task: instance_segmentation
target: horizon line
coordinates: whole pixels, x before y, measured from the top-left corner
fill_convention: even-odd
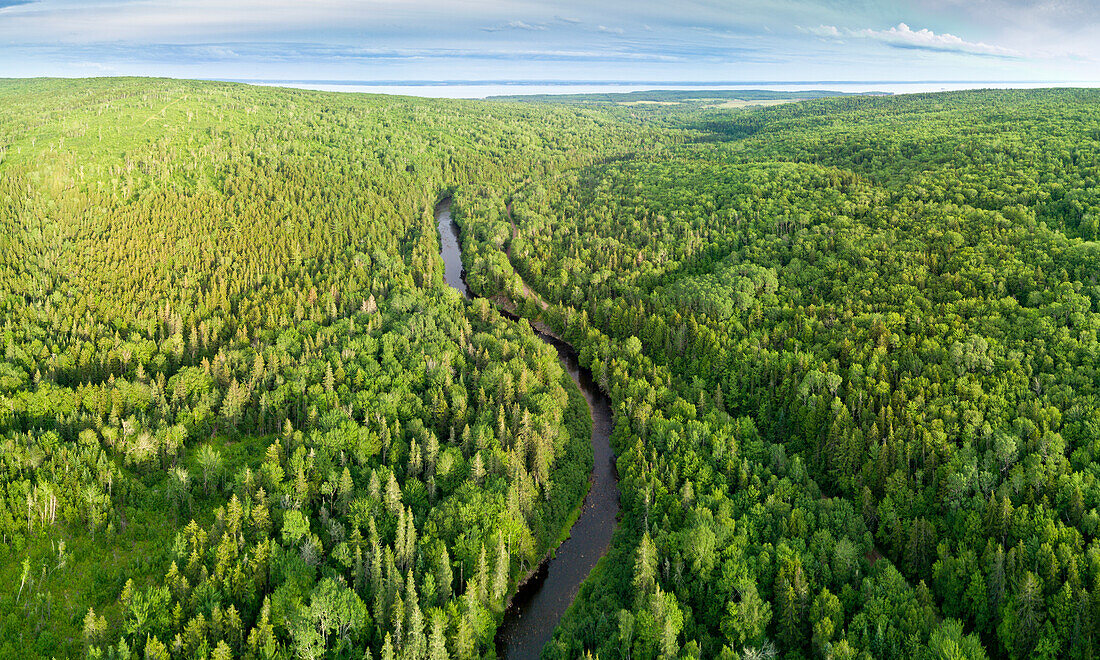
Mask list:
[[[696,86],[791,85],[862,85],[881,84],[902,85],[937,84],[996,84],[1000,85],[1023,84],[1056,84],[1061,85],[1084,84],[1100,84],[1100,80],[1072,79],[926,79],[912,80],[890,79],[867,79],[777,80],[633,80],[611,79],[529,79],[523,78],[475,79],[334,79],[211,77],[157,76],[120,74],[115,75],[64,76],[0,76],[0,80],[119,78],[141,78],[246,83],[291,84],[296,83],[350,86],[355,85],[396,86],[542,85],[551,86],[588,85],[630,86],[645,85]]]
[[[1020,80],[1003,80],[983,79],[961,80],[937,79],[915,80],[752,80],[688,81],[666,80],[619,80],[615,79],[595,80],[569,79],[414,79],[410,80],[390,79],[294,79],[272,78],[195,78],[199,80],[250,83],[296,83],[342,85],[416,86],[474,85],[613,85],[631,86],[640,85],[709,86],[732,85],[796,85],[819,84],[978,84],[982,83],[999,84],[1061,84],[1100,83],[1100,80],[1046,80],[1042,79]]]

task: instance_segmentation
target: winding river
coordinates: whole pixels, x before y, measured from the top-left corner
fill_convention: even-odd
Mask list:
[[[579,365],[576,352],[569,344],[537,331],[540,338],[555,348],[563,366],[577,384],[587,401],[593,422],[591,442],[594,456],[594,465],[590,480],[590,489],[584,501],[581,514],[571,529],[569,538],[558,547],[552,558],[545,559],[530,579],[523,583],[512,600],[495,639],[499,657],[520,660],[538,657],[543,646],[551,639],[553,631],[578,592],[580,585],[607,550],[616,525],[619,508],[619,495],[613,455],[609,439],[612,428],[612,414],[609,400],[593,381],[589,370]],[[472,296],[465,282],[460,243],[460,229],[450,214],[451,198],[440,201],[435,210],[441,242],[441,255],[445,263],[445,282],[468,298]]]

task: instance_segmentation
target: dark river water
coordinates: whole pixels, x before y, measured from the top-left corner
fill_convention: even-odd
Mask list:
[[[572,528],[570,537],[559,546],[553,558],[543,563],[535,575],[520,588],[507,612],[496,638],[498,656],[515,660],[537,658],[543,646],[551,639],[553,631],[578,592],[580,585],[597,562],[606,552],[616,525],[619,508],[619,493],[613,455],[609,441],[612,425],[610,402],[594,382],[589,370],[580,366],[574,349],[568,344],[542,333],[537,334],[556,349],[563,366],[575,381],[588,402],[593,424],[591,442],[595,459],[590,489],[585,499],[582,512]],[[469,298],[470,294],[464,280],[459,239],[461,231],[450,215],[451,200],[447,198],[438,204],[435,212],[440,236],[446,283]]]

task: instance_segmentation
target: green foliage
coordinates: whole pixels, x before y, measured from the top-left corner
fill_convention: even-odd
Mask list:
[[[584,491],[591,459],[586,405],[549,349],[526,327],[498,316],[490,299],[565,336],[613,403],[623,517],[611,545],[543,653],[547,658],[786,657],[882,658],[1094,657],[1100,634],[1097,356],[1100,352],[1098,97],[1094,91],[990,91],[883,98],[835,97],[749,110],[681,97],[570,99],[563,105],[380,98],[194,82],[118,79],[0,82],[0,585],[0,655],[119,657],[479,657],[488,652],[513,585],[560,538]],[[466,303],[444,286],[431,207],[442,192],[453,193],[470,287],[487,298]]]
[[[92,81],[7,81],[0,84],[0,248],[0,579],[0,640],[45,656],[240,657],[342,657],[390,649],[405,655],[484,653],[517,580],[558,540],[587,487],[590,427],[582,400],[550,349],[529,330],[486,308],[460,301],[444,286],[431,207],[439,193],[469,184],[496,185],[594,157],[634,128],[607,126],[599,115],[502,105],[484,114],[481,104],[312,93],[185,81],[115,79]],[[545,131],[563,136],[545,144]]]
[[[610,555],[581,594],[544,656],[571,658],[590,650],[604,657],[654,657],[651,593],[671,594],[684,616],[680,654],[761,656],[774,644],[784,655],[981,657],[1090,657],[1096,653],[1097,531],[1096,431],[1100,426],[1095,360],[1100,353],[1100,298],[1091,225],[1099,205],[1095,91],[975,92],[883,98],[825,99],[752,111],[667,111],[664,122],[695,137],[672,149],[648,149],[497,193],[469,188],[459,191],[470,283],[483,296],[536,296],[543,304],[516,308],[565,334],[614,400],[624,513]]]

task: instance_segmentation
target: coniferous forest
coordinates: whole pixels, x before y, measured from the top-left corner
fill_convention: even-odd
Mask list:
[[[771,105],[618,102],[614,96],[465,101],[315,92],[212,82],[121,78],[0,82],[0,657],[490,659],[511,598],[580,516],[594,463],[587,400],[536,329],[567,340],[611,402],[621,511],[612,542],[542,651],[542,658],[1091,658],[1100,650],[1100,92],[1071,89],[812,98]],[[447,197],[460,227],[469,301],[446,285],[434,208]]]

